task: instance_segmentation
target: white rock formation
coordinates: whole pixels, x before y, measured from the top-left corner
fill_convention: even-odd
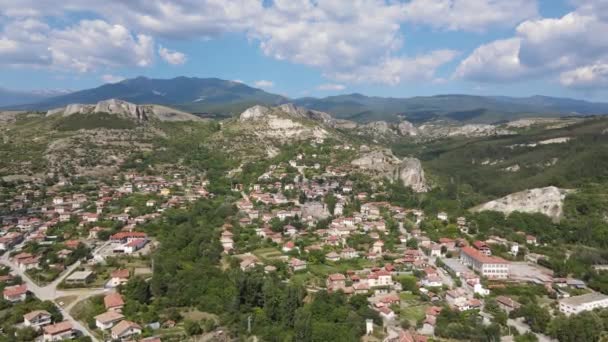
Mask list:
[[[270,109],[266,107],[258,105],[246,109],[239,117],[240,122],[241,121],[254,120],[262,118],[270,111]]]
[[[403,121],[398,124],[397,129],[400,135],[405,136],[416,136],[419,134],[418,130],[411,122],[407,121]]]
[[[550,187],[531,189],[511,194],[503,197],[472,208],[471,211],[477,212],[486,210],[503,212],[507,215],[516,211],[527,213],[541,213],[546,215],[555,220],[559,220],[563,213],[563,206],[564,200],[569,190],[562,189],[552,186]]]
[[[415,158],[405,158],[401,160],[395,156],[388,150],[376,150],[364,154],[350,163],[361,170],[366,171],[375,176],[387,177],[394,181],[400,181],[406,186],[410,187],[417,192],[425,192],[429,190],[426,181],[424,171],[419,160]]]
[[[131,119],[140,122],[154,119],[162,121],[200,121],[202,119],[194,115],[168,107],[159,105],[139,105],[116,99],[103,100],[95,104],[70,104],[65,107],[53,109],[47,112],[46,116],[60,115],[67,116],[78,114],[85,114],[87,115],[99,113],[107,113]]]
[[[261,138],[270,138],[278,140],[285,141],[296,139],[323,139],[330,135],[322,124],[306,124],[306,120],[311,120],[310,116],[310,111],[290,105],[285,105],[272,108],[257,105],[244,111],[239,117],[238,121],[247,125],[242,127],[250,130],[257,136]]]
[[[481,124],[468,124],[460,126],[448,124],[434,123],[430,123],[418,127],[420,135],[433,138],[437,138],[461,136],[468,137],[477,137],[494,136],[515,134],[516,133],[505,129],[503,129],[493,125]]]

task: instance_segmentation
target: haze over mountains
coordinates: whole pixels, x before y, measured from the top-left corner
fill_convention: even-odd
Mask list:
[[[350,94],[318,98],[308,98],[292,99],[255,88],[242,83],[214,78],[201,78],[179,77],[171,79],[154,79],[140,77],[111,84],[105,84],[99,87],[56,96],[49,94],[18,93],[0,90],[0,106],[11,109],[30,110],[48,110],[77,103],[88,104],[115,98],[138,104],[160,104],[211,117],[227,117],[239,114],[245,109],[257,104],[272,106],[290,102],[311,109],[327,112],[338,118],[360,122],[383,121],[395,122],[405,119],[412,122],[418,123],[441,119],[460,122],[490,123],[526,117],[584,115],[599,115],[608,113],[608,103],[597,103],[580,100],[539,96],[520,98],[499,96],[445,95],[405,98],[394,98],[374,97],[357,94]]]

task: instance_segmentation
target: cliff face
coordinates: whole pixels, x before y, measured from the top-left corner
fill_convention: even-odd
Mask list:
[[[352,165],[356,166],[361,170],[375,176],[386,177],[394,181],[401,181],[405,186],[410,187],[416,192],[425,192],[429,190],[425,177],[425,173],[419,160],[415,158],[405,158],[401,160],[395,156],[389,150],[379,150],[366,153],[351,162]]]
[[[109,99],[93,104],[70,104],[65,107],[54,109],[47,112],[46,116],[60,115],[67,116],[78,114],[85,114],[87,115],[99,113],[107,113],[130,119],[139,122],[149,121],[154,119],[162,121],[198,121],[202,119],[191,114],[160,105],[139,105],[116,99]]]
[[[563,205],[565,197],[569,191],[552,186],[550,187],[531,189],[511,194],[501,198],[482,204],[471,209],[476,212],[489,210],[502,212],[508,215],[509,214],[516,211],[528,213],[539,213],[544,214],[550,217],[554,220],[559,220],[563,213]]]

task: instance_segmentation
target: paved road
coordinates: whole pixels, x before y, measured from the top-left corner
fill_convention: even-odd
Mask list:
[[[84,299],[97,294],[103,293],[103,289],[93,289],[70,291],[57,290],[57,287],[61,282],[66,277],[80,265],[80,261],[76,262],[65,270],[60,277],[51,283],[43,287],[39,286],[34,282],[14,263],[9,258],[9,253],[7,252],[0,258],[0,262],[10,267],[15,274],[20,276],[27,285],[29,291],[35,295],[39,299],[44,301],[45,300],[55,301],[56,298],[72,295],[78,295],[77,299],[67,307],[63,308],[57,305],[61,312],[65,320],[69,321],[74,328],[82,332],[86,336],[88,336],[95,342],[99,340],[87,330],[88,329],[70,315],[69,310],[78,302]]]
[[[515,319],[510,319],[510,317],[507,321],[507,324],[511,326],[515,327],[520,334],[524,334],[527,332],[531,332],[530,328],[521,318]],[[538,338],[539,342],[551,342],[556,341],[545,335],[535,333],[536,337]]]

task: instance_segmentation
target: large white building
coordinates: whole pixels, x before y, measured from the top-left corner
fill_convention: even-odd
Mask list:
[[[592,310],[598,308],[608,308],[608,296],[597,292],[593,292],[578,296],[571,297],[562,299],[559,302],[559,310],[563,313],[567,315],[576,314],[580,313],[584,311]]]
[[[480,274],[485,277],[493,279],[506,279],[509,275],[509,262],[501,258],[484,255],[476,249],[467,246],[460,249],[460,258],[461,262]]]

